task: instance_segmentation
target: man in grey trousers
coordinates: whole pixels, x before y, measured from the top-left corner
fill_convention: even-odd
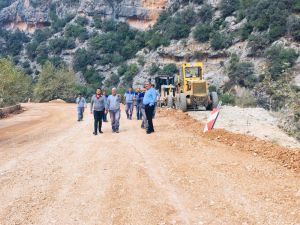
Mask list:
[[[131,86],[127,92],[126,92],[124,96],[125,98],[126,108],[125,110],[127,115],[127,119],[132,120],[132,118],[134,106],[135,92],[134,94],[133,90]]]
[[[106,98],[102,94],[101,88],[97,88],[96,93],[96,94],[92,96],[91,103],[91,114],[95,115],[94,116],[94,130],[93,134],[96,135],[98,134],[98,130],[99,128],[99,133],[102,134],[102,121],[103,115],[106,109]]]
[[[83,120],[83,116],[84,110],[86,107],[86,101],[84,97],[83,97],[81,93],[79,93],[77,99],[76,97],[77,110],[78,116],[78,120],[77,120],[78,122]]]
[[[120,122],[119,124],[121,111],[120,108],[121,97],[118,93],[117,95],[117,90],[118,89],[114,88],[112,89],[112,93],[107,99],[106,113],[109,112],[110,114],[112,128],[112,132],[115,133],[119,133],[119,128]]]

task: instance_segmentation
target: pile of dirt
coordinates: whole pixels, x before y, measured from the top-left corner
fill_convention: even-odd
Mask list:
[[[163,117],[168,117],[171,115],[176,119],[176,123],[181,127],[184,127],[194,133],[198,135],[211,141],[216,141],[241,151],[246,151],[251,153],[256,156],[260,156],[279,163],[287,168],[295,171],[300,173],[300,149],[292,149],[280,146],[280,145],[264,140],[258,138],[250,135],[241,134],[237,134],[223,129],[215,129],[208,133],[203,133],[204,125],[195,119],[191,118],[187,113],[185,113],[171,109],[159,109],[159,115]]]
[[[57,99],[49,101],[49,103],[66,103],[64,100],[60,99]]]

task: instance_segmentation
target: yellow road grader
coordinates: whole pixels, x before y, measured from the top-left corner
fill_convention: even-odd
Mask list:
[[[185,112],[188,110],[211,110],[218,106],[218,96],[216,92],[209,92],[208,83],[204,78],[203,73],[203,62],[195,62],[193,63],[183,63],[180,69],[179,75],[173,78],[169,76],[163,76],[156,78],[156,83],[160,90],[160,104],[171,108],[172,107],[179,109]]]

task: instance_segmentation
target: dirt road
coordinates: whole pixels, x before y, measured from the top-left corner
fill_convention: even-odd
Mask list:
[[[75,106],[67,104],[26,104],[27,112],[0,121],[0,225],[26,224],[89,225],[151,225],[178,224],[183,225],[220,224],[241,225],[264,224],[277,225],[300,224],[300,179],[299,172],[285,167],[276,161],[239,149],[239,144],[231,146],[200,136],[187,127],[176,115],[161,112],[155,121],[156,133],[147,136],[139,127],[140,123],[135,120],[129,121],[122,117],[120,134],[111,134],[109,124],[104,124],[104,135],[92,136],[92,117],[86,113],[84,122],[76,122]]]

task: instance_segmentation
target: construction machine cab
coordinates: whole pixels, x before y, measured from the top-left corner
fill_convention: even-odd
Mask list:
[[[170,101],[171,100],[167,98],[174,97],[175,95],[176,88],[175,85],[175,76],[163,75],[160,76],[155,78],[155,80],[156,86],[159,91],[160,95],[159,105],[162,106],[166,106],[168,105],[168,101]]]
[[[203,64],[202,62],[194,62],[190,63],[183,63],[181,67],[180,72],[177,79],[178,86],[178,93],[175,105],[178,105],[181,110],[185,111],[189,109],[192,110],[198,110],[202,108],[211,109],[216,106],[218,101],[216,93],[209,93],[208,82],[204,79]]]
[[[195,62],[193,63],[186,63],[182,64],[181,73],[179,76],[181,91],[182,93],[186,93],[187,97],[191,95],[196,96],[203,97],[208,95],[208,84],[206,80],[204,80],[203,73],[203,63],[201,62]]]
[[[161,96],[165,97],[169,95],[175,96],[175,76],[163,75],[160,76],[155,78],[155,80],[156,86],[159,91]]]

